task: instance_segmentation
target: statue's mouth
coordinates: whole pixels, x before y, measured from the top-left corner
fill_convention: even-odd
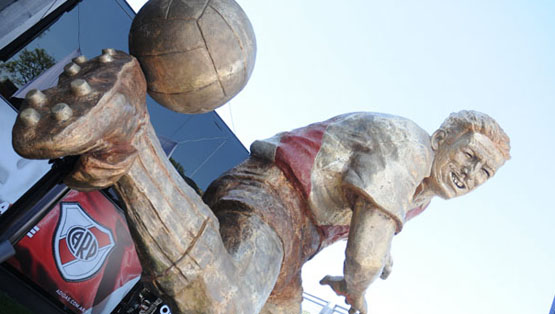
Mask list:
[[[458,177],[454,172],[451,172],[451,175],[452,181],[457,188],[461,189],[465,189],[466,187],[465,185]]]

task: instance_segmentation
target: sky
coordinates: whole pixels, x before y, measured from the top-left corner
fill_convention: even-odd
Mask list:
[[[392,314],[492,314],[548,313],[555,294],[555,210],[551,196],[554,176],[555,91],[555,2],[546,0],[390,1],[359,0],[343,1],[318,0],[280,1],[238,0],[253,25],[257,41],[257,59],[253,74],[246,87],[221,112],[239,139],[248,147],[252,141],[348,112],[367,111],[390,113],[411,119],[431,134],[451,112],[467,109],[482,111],[495,118],[511,138],[512,157],[488,183],[468,195],[450,200],[434,199],[426,211],[408,223],[392,243],[393,271],[387,281],[378,280],[367,290],[369,313]],[[344,255],[344,242],[323,251],[303,268],[304,291],[337,302],[341,302],[330,289],[317,284],[325,274],[341,275]]]

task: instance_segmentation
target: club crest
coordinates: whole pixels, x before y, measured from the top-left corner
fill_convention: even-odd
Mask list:
[[[111,231],[94,220],[84,211],[79,203],[71,202],[62,202],[60,206],[60,217],[53,240],[55,261],[58,269],[65,281],[83,281],[91,277],[101,269],[115,244]]]

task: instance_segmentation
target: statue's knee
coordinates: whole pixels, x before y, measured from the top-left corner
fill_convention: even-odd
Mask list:
[[[220,233],[225,246],[229,253],[235,255],[249,252],[239,252],[242,251],[261,250],[276,253],[283,254],[282,242],[274,229],[265,222],[258,216],[248,212],[230,210],[217,213],[220,225]]]

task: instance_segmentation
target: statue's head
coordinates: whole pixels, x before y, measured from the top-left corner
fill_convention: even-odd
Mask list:
[[[487,115],[476,111],[461,111],[452,114],[446,119],[437,131],[433,133],[431,140],[435,156],[432,166],[430,179],[431,187],[438,196],[447,199],[466,194],[492,177],[510,156],[510,142],[509,138],[496,121]]]

